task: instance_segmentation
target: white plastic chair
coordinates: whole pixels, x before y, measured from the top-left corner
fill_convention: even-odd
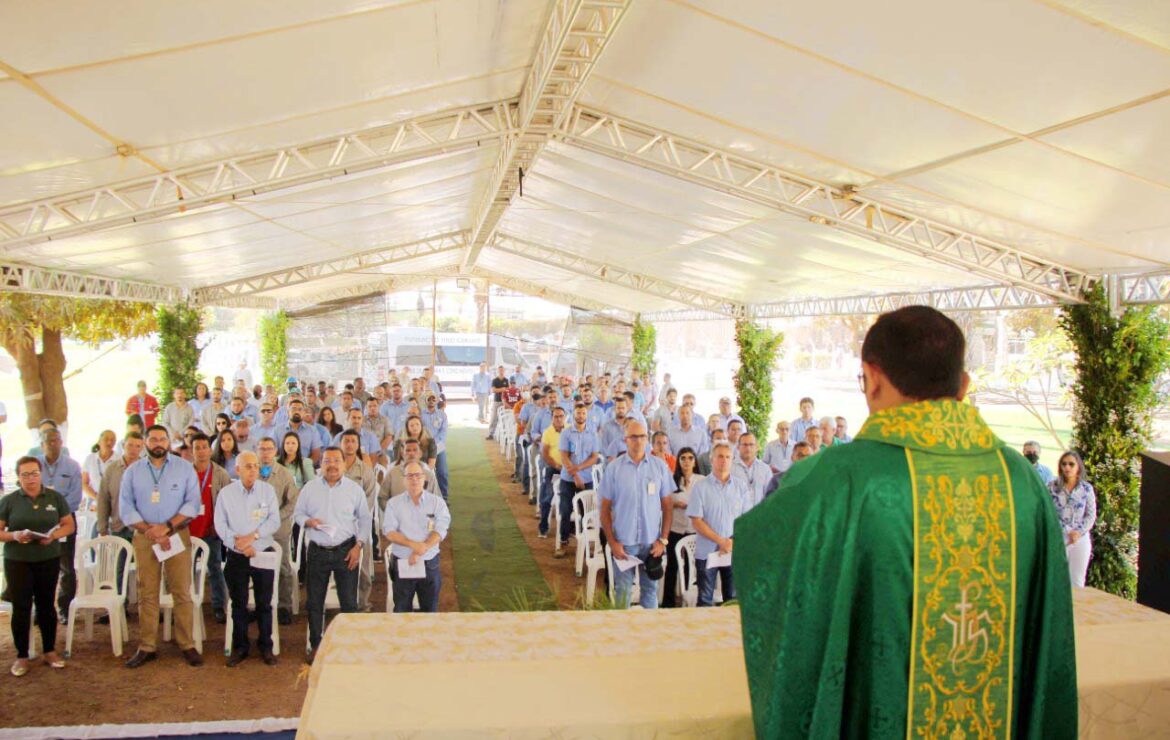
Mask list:
[[[635,566],[630,593],[630,608],[640,608],[640,572],[643,566],[640,564]],[[610,592],[616,600],[617,595],[614,586],[614,567],[611,548],[607,542],[605,546],[605,561],[607,565],[607,570]],[[658,601],[660,606],[664,589],[665,578],[661,578],[657,581]]]
[[[193,606],[193,636],[196,649],[199,653],[203,653],[203,642],[206,637],[206,630],[202,608],[209,564],[210,549],[205,541],[197,537],[191,537],[192,565],[191,595]],[[167,584],[164,570],[160,583],[159,607],[163,616],[163,641],[171,640],[174,600]]]
[[[553,494],[550,506],[549,526],[553,530],[554,548],[559,550],[562,545],[560,529],[560,501],[561,495],[559,491],[559,476],[555,476],[551,484]]]
[[[591,469],[591,473],[593,484],[593,490],[596,491],[600,489],[601,482],[602,478],[603,468],[602,464],[596,464]]]
[[[694,553],[696,541],[696,535],[692,534],[685,536],[675,544],[675,552],[679,565],[677,576],[677,585],[682,603],[686,607],[695,607],[697,603],[697,578]]]
[[[102,536],[90,540],[77,547],[75,554],[75,568],[79,573],[78,593],[70,604],[68,612],[65,656],[71,655],[74,630],[78,611],[84,610],[86,618],[86,639],[93,639],[93,611],[104,611],[108,615],[113,652],[117,656],[121,656],[123,642],[130,640],[126,612],[126,597],[131,566],[134,561],[134,551],[130,544],[116,536]],[[121,578],[118,578],[118,561],[124,557],[125,563]],[[83,566],[88,557],[94,563],[89,567]]]
[[[586,575],[586,600],[588,604],[592,604],[594,600],[597,576],[606,563],[606,557],[607,553],[602,550],[600,539],[600,530],[598,514],[595,510],[586,514],[584,518],[584,534],[582,538],[584,545],[584,558],[583,562]]]
[[[529,445],[528,450],[530,479],[529,494],[529,502],[534,503],[538,500],[540,481],[538,473],[538,465],[540,457],[539,443],[534,443]]]
[[[388,471],[388,467],[380,463],[374,466],[375,477],[377,483],[380,487]]]
[[[573,512],[572,516],[577,544],[576,548],[575,573],[579,578],[582,574],[585,561],[587,545],[585,541],[588,531],[597,536],[597,530],[596,524],[591,531],[586,529],[586,515],[596,510],[596,492],[586,489],[575,494],[573,498]]]
[[[297,536],[294,538],[293,547],[288,555],[291,566],[292,592],[292,613],[295,615],[299,613],[300,593],[300,575],[299,573],[303,560],[305,528],[300,526],[297,531]]]
[[[280,569],[279,565],[274,571],[271,601],[269,607],[272,613],[272,631],[273,655],[280,655],[280,634],[278,616]],[[224,655],[230,657],[233,627],[232,626],[232,603],[230,595],[225,604],[226,621]],[[254,606],[258,609],[263,607],[255,603],[255,588],[248,588],[248,606]],[[278,564],[283,556],[282,549],[278,543],[274,542],[273,546]]]

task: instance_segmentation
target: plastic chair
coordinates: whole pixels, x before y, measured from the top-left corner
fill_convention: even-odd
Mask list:
[[[300,593],[300,570],[303,558],[305,529],[304,527],[299,527],[291,550],[288,555],[290,561],[292,572],[291,576],[292,582],[292,613],[295,615],[299,613]]]
[[[593,490],[596,491],[600,489],[603,471],[603,467],[600,463],[591,467],[591,472],[593,484]]]
[[[388,471],[388,467],[380,463],[374,466],[375,479],[380,488]]]
[[[630,594],[630,608],[642,608],[639,604],[640,598],[640,570],[644,567],[640,564],[634,567],[634,576],[632,582]],[[614,567],[611,548],[608,543],[605,546],[605,561],[607,565],[607,572],[610,591],[616,599],[616,591],[614,587]],[[657,581],[658,601],[659,605],[661,604],[664,587],[665,578],[661,578]]]
[[[592,604],[594,600],[597,576],[600,571],[606,564],[606,553],[602,551],[600,536],[600,528],[597,512],[590,512],[585,515],[583,535],[584,549],[584,558],[583,563],[586,574],[586,602]]]
[[[582,575],[586,554],[586,546],[585,538],[590,531],[595,535],[597,534],[596,519],[592,531],[586,528],[586,516],[596,510],[596,492],[586,489],[575,494],[573,498],[573,511],[572,518],[577,542],[575,566],[575,572],[578,577]]]
[[[538,467],[540,456],[539,445],[534,443],[529,445],[528,449],[530,481],[529,490],[529,502],[533,503],[537,502],[539,493],[540,479],[538,473]]]
[[[685,607],[694,607],[697,603],[697,577],[694,553],[696,542],[696,535],[692,534],[685,536],[676,543],[675,552],[679,565],[677,576],[677,585],[682,602]]]
[[[78,593],[70,604],[68,612],[65,655],[70,656],[78,610],[85,610],[86,622],[86,639],[93,639],[93,611],[104,611],[108,615],[113,652],[117,656],[122,655],[123,642],[130,640],[126,612],[126,597],[130,572],[130,564],[134,562],[134,551],[130,544],[116,536],[102,536],[89,540],[76,548],[75,555],[75,568],[79,574]],[[126,563],[118,579],[118,561],[124,557]],[[92,559],[93,565],[88,568],[84,566],[87,557]]]
[[[560,549],[562,544],[560,529],[560,501],[561,495],[559,491],[559,476],[555,476],[551,484],[553,493],[550,509],[549,526],[553,530],[554,545],[555,549]]]
[[[208,569],[210,548],[205,541],[197,537],[191,537],[192,565],[191,597],[193,604],[193,634],[196,650],[203,653],[203,642],[206,637],[206,630],[202,608]],[[171,641],[174,603],[174,599],[168,588],[164,571],[160,583],[159,607],[163,616],[163,641]]]
[[[269,607],[272,613],[272,629],[273,651],[274,655],[280,655],[280,634],[278,616],[280,569],[279,564],[273,572],[272,596]],[[229,657],[231,653],[232,627],[232,602],[229,596],[225,605],[226,621],[224,655]],[[255,603],[255,587],[248,589],[248,606],[254,606],[258,609],[263,607]],[[279,544],[274,542],[272,548],[276,552],[278,564],[284,555]]]

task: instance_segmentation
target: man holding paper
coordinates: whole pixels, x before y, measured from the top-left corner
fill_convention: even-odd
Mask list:
[[[630,420],[625,428],[625,443],[627,454],[614,458],[605,468],[599,492],[601,503],[600,521],[610,546],[615,567],[614,580],[615,600],[624,608],[629,606],[635,566],[650,557],[659,558],[664,553],[670,530],[673,501],[671,496],[676,489],[673,477],[665,463],[659,458],[646,454],[647,438],[646,426],[638,420]],[[657,583],[642,568],[640,603],[643,608],[658,608]]]
[[[420,462],[407,462],[404,468],[407,492],[390,498],[386,506],[382,532],[390,542],[392,589],[395,613],[411,612],[416,592],[422,612],[437,612],[441,580],[439,564],[439,544],[446,536],[451,520],[449,510],[442,497],[423,489],[427,474]]]
[[[197,476],[191,463],[169,454],[170,434],[166,427],[157,424],[149,427],[146,434],[147,460],[129,467],[123,476],[119,493],[120,513],[123,523],[134,530],[132,542],[136,557],[140,640],[138,650],[126,663],[127,668],[137,668],[156,659],[160,584],[163,568],[174,601],[175,639],[187,663],[193,667],[201,666],[203,661],[193,642],[193,606],[191,595],[192,566],[188,522],[198,515],[201,503]]]
[[[699,607],[712,606],[716,576],[721,579],[723,600],[735,598],[731,567],[732,537],[735,519],[755,505],[753,491],[742,478],[732,475],[732,453],[730,442],[720,441],[715,443],[711,451],[712,474],[695,484],[690,494],[687,511],[696,532],[695,558]]]
[[[238,479],[222,489],[215,503],[215,530],[228,549],[224,572],[232,607],[232,649],[225,665],[234,667],[247,658],[250,651],[248,635],[248,605],[249,583],[255,589],[258,632],[257,644],[266,665],[276,665],[277,659],[273,653],[271,604],[275,567],[280,567],[279,560],[264,555],[273,555],[274,536],[281,527],[280,506],[273,485],[260,479],[260,466],[257,456],[251,452],[242,452],[237,461]]]
[[[310,651],[307,661],[311,663],[321,639],[324,626],[324,603],[330,576],[334,578],[342,613],[357,612],[358,567],[361,561],[363,545],[368,546],[373,523],[365,492],[359,484],[343,476],[343,456],[340,448],[329,446],[322,453],[321,475],[305,484],[297,501],[294,516],[295,522],[305,530],[309,544],[307,554],[306,603],[309,625]]]

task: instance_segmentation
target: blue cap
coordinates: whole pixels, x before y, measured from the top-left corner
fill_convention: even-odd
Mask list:
[[[294,376],[289,376],[286,382],[286,384],[297,384],[297,380]]]

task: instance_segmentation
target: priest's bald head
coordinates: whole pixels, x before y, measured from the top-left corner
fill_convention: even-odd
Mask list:
[[[867,333],[862,348],[862,387],[871,413],[895,406],[917,401],[948,398],[962,401],[969,384],[969,377],[964,368],[965,340],[962,332],[954,321],[935,309],[927,306],[909,306],[880,316]]]

